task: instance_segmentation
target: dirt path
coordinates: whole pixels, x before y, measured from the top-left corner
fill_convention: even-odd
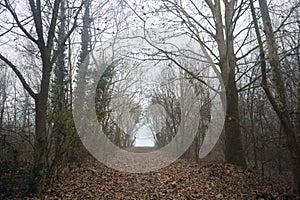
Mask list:
[[[146,153],[154,151],[158,148],[155,147],[132,147],[125,149],[125,150],[129,152],[142,153]]]

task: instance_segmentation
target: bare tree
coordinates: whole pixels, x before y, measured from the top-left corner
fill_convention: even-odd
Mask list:
[[[76,28],[77,17],[82,6],[79,6],[73,16],[74,18],[74,22],[72,27],[58,45],[54,52],[54,40],[61,1],[57,0],[54,1],[49,11],[50,15],[50,23],[49,28],[43,19],[44,15],[42,10],[43,6],[41,1],[28,0],[30,10],[30,14],[26,17],[32,19],[31,23],[34,28],[34,32],[28,30],[26,24],[19,14],[18,10],[15,10],[12,2],[8,0],[3,0],[0,5],[4,8],[8,10],[15,22],[18,28],[26,39],[35,44],[39,51],[39,56],[41,60],[41,78],[39,91],[35,91],[30,86],[24,77],[23,73],[20,71],[18,66],[12,62],[9,58],[2,54],[0,54],[0,59],[6,63],[15,73],[17,75],[23,86],[30,95],[35,100],[35,132],[34,155],[30,187],[30,192],[41,194],[44,188],[44,184],[46,161],[46,147],[47,149],[46,131],[48,100],[50,84],[50,80],[54,63],[55,63],[61,51],[64,47],[67,40]]]
[[[227,110],[225,124],[225,156],[227,162],[242,166],[246,166],[244,155],[240,125],[239,109],[238,104],[238,90],[236,84],[237,53],[241,48],[236,49],[235,41],[240,38],[241,32],[247,32],[248,27],[245,23],[241,31],[236,33],[236,27],[240,25],[239,19],[245,12],[247,5],[245,1],[240,1],[236,0],[230,1],[225,1],[215,0],[217,1],[206,0],[202,2],[165,0],[153,8],[159,17],[166,18],[164,23],[156,24],[149,20],[152,10],[148,10],[143,6],[143,10],[139,12],[137,7],[134,12],[144,24],[143,27],[146,31],[150,21],[155,27],[159,27],[159,31],[162,31],[169,27],[168,38],[176,38],[176,34],[182,34],[189,35],[192,40],[201,46],[203,52],[194,52],[193,58],[211,63],[211,65],[218,64],[220,68],[220,71],[226,90]],[[205,85],[205,82],[188,70],[188,68],[180,63],[175,61],[174,56],[175,58],[185,50],[181,49],[173,54],[168,50],[163,49],[163,47],[157,45],[149,38],[148,42],[153,44],[160,52],[165,54],[166,58],[176,63],[178,67],[184,70],[197,80]],[[174,35],[170,34],[170,30],[174,30]],[[167,40],[167,38],[161,38],[162,41]],[[246,42],[244,41],[241,46]],[[188,51],[193,51],[189,49]]]
[[[293,192],[300,194],[300,158],[299,131],[300,129],[299,124],[299,120],[294,124],[289,113],[286,94],[286,87],[283,83],[283,74],[280,61],[277,44],[270,15],[268,6],[266,0],[259,0],[260,11],[264,27],[264,31],[268,50],[268,56],[269,64],[271,68],[272,72],[272,83],[274,87],[274,92],[273,92],[269,83],[268,84],[267,70],[266,72],[267,65],[263,43],[258,24],[254,8],[253,1],[251,1],[251,9],[257,37],[257,41],[259,45],[260,49],[260,60],[262,75],[262,82],[261,84],[266,94],[281,123],[285,137],[292,161],[293,165],[292,169],[293,173]],[[294,110],[297,115],[297,120],[299,115],[300,95],[299,91],[300,79],[298,79],[297,100],[297,104]],[[298,2],[292,10],[299,7],[299,3]]]

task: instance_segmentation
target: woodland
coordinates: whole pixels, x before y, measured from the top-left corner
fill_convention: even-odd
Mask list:
[[[300,0],[83,0],[0,0],[0,185],[0,199],[300,199]]]

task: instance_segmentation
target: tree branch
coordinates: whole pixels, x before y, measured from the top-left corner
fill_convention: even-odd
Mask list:
[[[45,43],[43,33],[42,21],[41,16],[41,7],[40,2],[41,1],[37,0],[36,6],[34,0],[29,0],[30,7],[33,14],[33,17],[38,38],[37,42],[36,42],[40,49],[44,49]]]
[[[47,51],[50,53],[53,47],[53,42],[55,34],[55,30],[56,24],[58,17],[59,8],[60,2],[59,0],[55,0],[54,5],[53,11],[52,14],[51,21],[48,33],[47,44]]]
[[[33,99],[36,99],[37,98],[37,94],[35,93],[34,92],[26,81],[21,73],[13,63],[12,63],[5,57],[1,54],[0,55],[0,59],[6,63],[14,72],[17,76],[21,82],[23,86],[25,89]]]
[[[17,16],[17,15],[13,9],[10,3],[6,0],[5,1],[4,0],[5,4],[0,3],[0,5],[1,5],[6,8],[7,8],[11,15],[12,15],[18,26],[25,35],[32,41],[37,44],[37,40],[27,31],[21,23]]]

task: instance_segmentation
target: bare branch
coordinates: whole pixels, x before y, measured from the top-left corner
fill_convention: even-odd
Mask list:
[[[297,10],[300,6],[300,2],[298,2],[296,6],[292,7],[291,9],[285,18],[281,23],[278,28],[273,32],[276,33],[279,31],[280,31],[281,28],[285,25],[287,25],[285,23],[289,18],[290,20],[290,17],[294,11],[298,11]]]
[[[4,0],[5,4],[1,3],[0,4],[1,5],[6,8],[7,8],[11,15],[12,15],[18,26],[25,35],[32,41],[37,44],[37,40],[29,33],[21,23],[17,15],[13,9],[10,3],[6,0]]]
[[[47,51],[50,52],[51,52],[51,51],[53,47],[53,42],[55,34],[55,29],[58,16],[60,2],[59,0],[55,0],[54,5],[53,11],[52,14],[51,21],[48,33],[47,44]]]
[[[12,27],[11,27],[4,32],[0,34],[0,38],[1,37],[5,35],[11,31],[14,27],[13,25]]]
[[[13,63],[12,63],[5,57],[1,54],[0,55],[0,59],[6,63],[14,72],[17,76],[21,82],[26,91],[28,92],[31,97],[35,99],[37,98],[37,94],[35,93],[34,92],[26,81],[22,74],[21,73]]]
[[[38,45],[40,49],[44,49],[45,45],[45,43],[43,33],[42,21],[41,12],[41,7],[40,2],[41,1],[37,0],[36,6],[34,0],[29,0],[30,7],[33,14],[33,17],[37,34],[38,35],[38,39],[36,43]]]

